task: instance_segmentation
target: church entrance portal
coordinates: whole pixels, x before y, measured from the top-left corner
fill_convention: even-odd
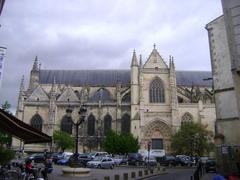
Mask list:
[[[170,152],[170,145],[171,129],[167,124],[159,120],[156,120],[152,122],[145,126],[144,131],[143,138],[141,142],[141,149],[147,149],[148,143],[151,142],[151,149],[163,149],[167,152]]]

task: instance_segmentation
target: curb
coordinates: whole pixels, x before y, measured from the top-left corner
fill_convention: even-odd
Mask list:
[[[139,178],[136,178],[136,180],[140,180],[147,179],[148,178],[157,176],[162,175],[168,174],[168,172],[161,172],[163,173],[159,173],[147,176]]]

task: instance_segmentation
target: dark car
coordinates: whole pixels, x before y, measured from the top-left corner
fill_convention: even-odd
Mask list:
[[[128,165],[137,165],[137,166],[145,164],[144,163],[143,156],[139,153],[129,153],[128,156]]]
[[[191,157],[186,155],[177,155],[176,158],[177,165],[186,166],[186,165],[189,166],[193,166],[191,165],[195,164],[195,157]]]
[[[212,159],[208,159],[205,164],[205,169],[207,173],[211,171],[212,172],[216,172],[216,161]]]
[[[176,166],[177,165],[177,161],[175,157],[171,155],[168,155],[164,156],[162,159],[161,157],[160,165],[167,166]]]
[[[63,157],[62,153],[53,153],[52,156],[52,161],[56,164],[58,160],[62,159]]]
[[[45,157],[43,153],[39,153],[37,154],[33,154],[28,157],[28,159],[29,159],[35,162],[36,163],[44,163],[45,161]]]
[[[81,154],[78,156],[78,160],[79,166],[86,167],[87,166],[87,162],[91,161],[92,160],[94,159],[88,154]]]

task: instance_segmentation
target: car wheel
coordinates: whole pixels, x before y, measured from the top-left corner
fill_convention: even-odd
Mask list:
[[[110,169],[113,169],[114,166],[112,165],[111,164]]]
[[[101,165],[99,165],[96,167],[100,169],[101,167]]]

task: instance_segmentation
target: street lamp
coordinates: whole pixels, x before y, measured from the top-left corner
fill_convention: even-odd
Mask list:
[[[149,141],[147,145],[148,151],[148,170],[150,166],[149,162],[150,158],[150,151],[151,145],[151,141]]]
[[[72,122],[75,127],[76,134],[75,141],[75,150],[73,162],[73,163],[75,164],[74,162],[77,162],[78,154],[78,133],[79,127],[85,120],[87,109],[84,105],[81,105],[80,108],[79,113],[78,111],[79,115],[79,119],[76,121],[71,118],[72,112],[73,111],[70,106],[69,104],[69,106],[66,110],[67,117],[72,120]]]

